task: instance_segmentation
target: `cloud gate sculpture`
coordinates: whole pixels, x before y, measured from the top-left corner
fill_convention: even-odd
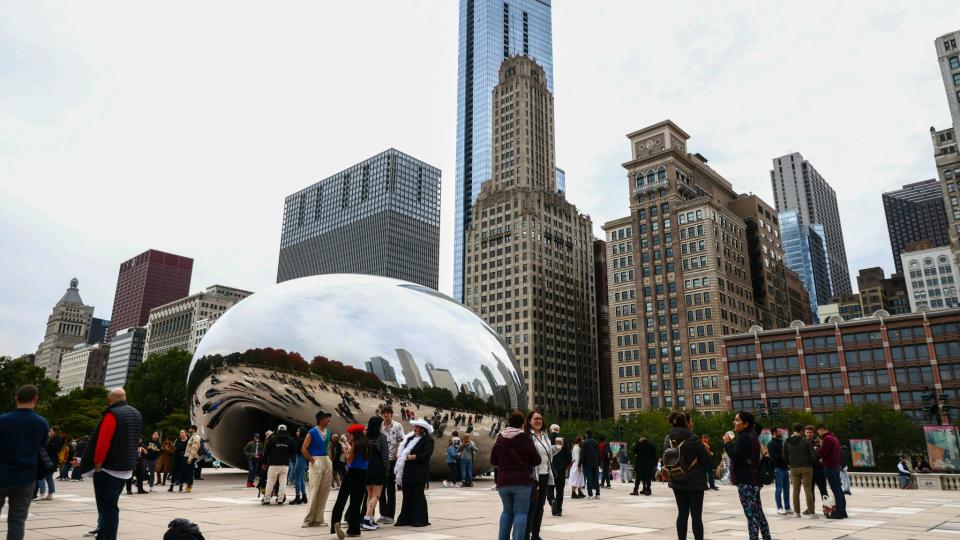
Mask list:
[[[453,430],[470,434],[481,450],[473,464],[478,471],[489,467],[488,454],[497,433],[504,427],[503,413],[527,406],[526,387],[510,349],[490,326],[462,305],[430,288],[394,279],[364,275],[332,274],[286,281],[249,296],[225,313],[209,330],[195,352],[189,371],[190,414],[215,457],[233,466],[247,468],[242,449],[255,432],[263,433],[283,423],[289,427],[314,424],[315,413],[322,408],[332,413],[331,431],[343,434],[350,423],[364,423],[385,404],[391,405],[405,432],[411,429],[408,419],[424,418],[433,424],[438,442],[432,461],[432,472],[442,474],[446,469],[443,450]]]

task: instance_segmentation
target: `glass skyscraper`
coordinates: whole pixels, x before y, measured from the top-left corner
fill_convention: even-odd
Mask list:
[[[826,303],[833,294],[831,278],[831,272],[826,239],[823,226],[818,224],[806,225],[801,224],[797,209],[779,213],[779,222],[785,263],[789,269],[798,274],[807,290],[814,320],[819,320],[818,305]]]
[[[463,301],[463,288],[464,234],[470,224],[472,207],[480,191],[481,184],[490,179],[492,166],[492,91],[498,82],[499,68],[503,60],[511,56],[523,55],[533,58],[546,72],[548,90],[553,93],[551,0],[459,0],[459,21],[456,193],[453,297]]]

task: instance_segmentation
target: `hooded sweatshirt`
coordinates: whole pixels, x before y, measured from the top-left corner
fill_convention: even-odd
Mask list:
[[[533,440],[518,428],[508,427],[498,435],[490,456],[491,464],[498,467],[496,483],[497,487],[512,486],[526,486],[531,485],[533,468],[541,463],[541,459],[533,444]]]

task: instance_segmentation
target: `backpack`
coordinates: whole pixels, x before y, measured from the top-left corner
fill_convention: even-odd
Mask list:
[[[696,465],[698,458],[694,458],[692,462],[688,464],[684,463],[684,459],[681,450],[683,446],[687,441],[686,440],[677,445],[671,438],[669,441],[670,447],[665,450],[662,457],[662,461],[663,471],[670,480],[680,481],[685,480],[688,476],[692,467]]]
[[[757,469],[758,478],[763,485],[769,485],[774,482],[775,474],[773,464],[771,459],[767,455],[763,455],[760,459]]]

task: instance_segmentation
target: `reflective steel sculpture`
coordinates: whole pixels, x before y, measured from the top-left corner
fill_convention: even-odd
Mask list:
[[[247,467],[242,448],[255,432],[263,433],[283,423],[289,427],[314,424],[315,413],[322,408],[333,413],[332,432],[342,434],[350,423],[364,423],[385,404],[390,404],[406,432],[411,428],[406,420],[423,417],[433,424],[438,442],[431,469],[438,474],[446,470],[443,451],[452,432],[469,433],[480,449],[474,465],[477,470],[485,470],[494,438],[503,426],[503,413],[526,407],[526,388],[511,351],[491,327],[462,305],[432,289],[404,281],[367,275],[338,274],[309,277],[283,282],[251,295],[226,312],[209,330],[195,352],[188,377],[191,416],[215,457],[236,467]]]

